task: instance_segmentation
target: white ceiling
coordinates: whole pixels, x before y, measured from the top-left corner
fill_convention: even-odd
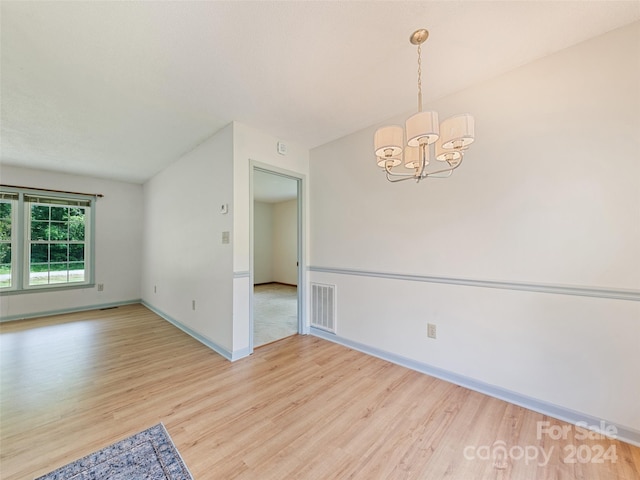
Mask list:
[[[640,19],[640,1],[607,1],[397,1],[381,2],[327,1],[91,2],[1,2],[1,163],[137,182],[144,181],[234,119],[279,138],[311,148],[416,108],[416,51],[407,38],[416,28],[428,28],[431,34],[423,53],[425,103],[579,42]]]
[[[277,203],[297,198],[297,181],[292,178],[257,170],[253,174],[253,184],[254,200],[269,203]]]

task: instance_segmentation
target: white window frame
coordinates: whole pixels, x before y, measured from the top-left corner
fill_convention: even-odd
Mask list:
[[[9,244],[11,248],[11,286],[7,287],[0,287],[0,292],[7,291],[13,291],[17,289],[16,272],[18,268],[17,255],[16,256],[17,248],[17,236],[15,231],[18,220],[18,199],[8,199],[0,198],[1,203],[11,203],[11,215],[10,219],[11,223],[11,240]],[[9,194],[13,192],[5,192]]]
[[[95,284],[95,257],[94,253],[95,237],[95,196],[67,193],[61,193],[13,187],[0,187],[0,191],[7,193],[18,193],[18,200],[13,200],[12,211],[12,272],[11,287],[0,288],[0,295],[83,288],[93,288]],[[24,197],[37,197],[59,201],[68,201],[67,206],[73,206],[73,202],[83,201],[88,203],[85,207],[85,225],[84,258],[85,275],[83,282],[65,282],[30,285],[30,243],[31,215],[30,208],[31,202],[27,201]],[[65,204],[40,202],[43,205],[62,206]]]

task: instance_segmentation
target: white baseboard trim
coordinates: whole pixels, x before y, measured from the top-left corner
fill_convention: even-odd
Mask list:
[[[616,439],[640,447],[640,431],[602,419],[547,402],[536,399],[493,385],[489,384],[417,361],[373,347],[350,340],[316,328],[311,327],[310,334],[318,337],[402,366],[478,392],[572,424],[584,427],[586,425],[602,434],[600,427],[603,421],[607,426],[614,426],[617,430]]]
[[[140,303],[144,306],[198,341],[230,361],[238,360],[251,354],[251,350],[248,348],[236,351],[230,351],[212,341],[193,330],[182,323],[146,302],[143,299]]]
[[[240,350],[236,350],[232,352],[230,361],[231,360],[232,362],[249,356],[252,354],[252,350],[248,347],[245,348]]]
[[[28,319],[58,315],[86,311],[104,309],[133,304],[137,304],[141,303],[141,299],[134,299],[131,300],[101,304],[97,304],[70,308],[37,312],[0,317],[0,323],[5,322],[24,320]]]

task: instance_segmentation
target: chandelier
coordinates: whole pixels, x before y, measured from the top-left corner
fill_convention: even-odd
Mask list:
[[[401,125],[393,125],[382,127],[375,132],[374,142],[377,165],[385,170],[387,181],[396,182],[413,179],[418,182],[427,177],[446,178],[461,164],[466,150],[474,140],[474,118],[469,114],[460,114],[452,116],[439,123],[437,111],[422,111],[422,88],[421,45],[427,40],[429,33],[425,28],[414,32],[410,37],[410,43],[417,45],[418,63],[418,112],[406,120],[404,131]],[[426,169],[432,159],[441,162],[441,166],[430,171]],[[412,173],[392,170],[404,161],[404,168],[414,171]]]

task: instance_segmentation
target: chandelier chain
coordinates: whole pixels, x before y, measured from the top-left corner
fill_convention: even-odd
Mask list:
[[[418,112],[422,112],[422,84],[421,53],[421,45],[419,44],[417,48],[418,62],[417,80],[418,92]]]

